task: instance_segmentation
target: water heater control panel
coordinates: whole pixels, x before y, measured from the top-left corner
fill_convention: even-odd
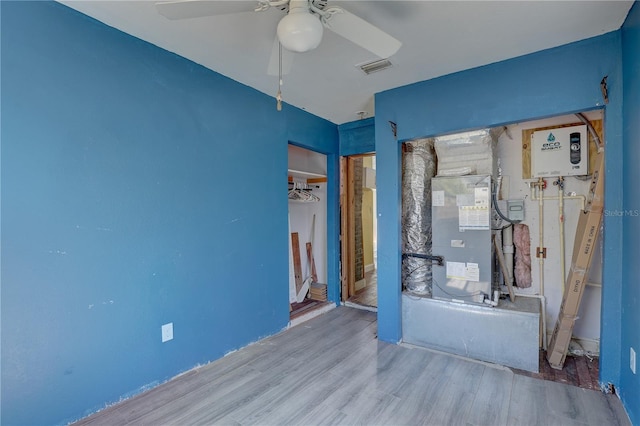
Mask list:
[[[588,153],[589,149],[587,129],[586,125],[573,126],[543,130],[533,132],[531,139],[531,163],[532,177],[569,176],[588,175]]]

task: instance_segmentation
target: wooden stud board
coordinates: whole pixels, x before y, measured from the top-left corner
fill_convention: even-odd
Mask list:
[[[341,283],[342,287],[341,300],[345,301],[351,296],[356,295],[355,264],[355,179],[354,171],[356,159],[373,156],[375,154],[367,153],[340,158],[340,206],[341,228],[340,238],[341,240]]]
[[[325,183],[327,182],[327,178],[325,177],[321,177],[323,178],[308,178],[307,181],[308,184],[319,183]]]
[[[296,289],[296,293],[299,293],[302,287],[303,282],[302,275],[302,271],[300,253],[299,240],[299,236],[297,232],[291,233],[292,247],[292,253],[294,269],[294,274]]]
[[[307,241],[306,246],[306,250],[308,261],[311,266],[311,274],[312,282],[315,282],[314,283],[318,281],[315,263],[313,255],[312,247],[312,243]]]
[[[531,164],[531,138],[534,132],[545,130],[583,125],[585,123],[579,122],[575,123],[565,124],[529,129],[524,129],[522,132],[522,179],[532,179]],[[595,142],[588,131],[587,131],[589,144],[589,163],[588,172],[592,173],[595,167],[595,161],[598,154]],[[603,143],[603,121],[599,119],[590,121],[599,138]]]
[[[349,157],[347,165],[347,235],[349,251],[348,277],[348,293],[347,298],[356,293],[355,284],[355,212],[355,187],[354,176],[355,158]]]
[[[349,262],[349,251],[347,235],[347,217],[346,213],[347,205],[347,187],[346,183],[347,177],[347,161],[346,157],[340,157],[340,164],[340,217],[341,224],[340,233],[341,257],[340,279],[341,283],[341,300],[346,301],[348,297],[348,273],[347,273]]]
[[[596,156],[596,168],[593,173],[585,210],[579,216],[574,244],[571,266],[568,273],[562,301],[556,324],[547,351],[547,359],[551,368],[562,369],[571,339],[574,325],[578,314],[581,301],[595,250],[595,243],[598,239],[602,222],[604,202],[604,152]]]
[[[315,178],[312,178],[302,179],[305,180],[307,184],[321,183],[325,183],[327,182],[327,178],[325,177],[319,177]],[[288,177],[288,182],[294,182],[294,177],[290,175]]]

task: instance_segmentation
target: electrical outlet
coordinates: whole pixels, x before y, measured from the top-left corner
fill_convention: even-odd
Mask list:
[[[173,339],[173,323],[169,323],[162,325],[161,329],[162,331],[162,341],[163,343]]]
[[[636,374],[636,353],[632,346],[631,348],[630,346],[630,367],[633,374]]]

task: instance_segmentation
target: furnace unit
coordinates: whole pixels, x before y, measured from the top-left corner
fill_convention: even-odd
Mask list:
[[[492,298],[493,256],[492,231],[491,227],[492,197],[491,175],[474,176],[437,177],[432,179],[432,254],[444,257],[443,266],[433,266],[433,297],[465,303],[483,304],[485,298]]]

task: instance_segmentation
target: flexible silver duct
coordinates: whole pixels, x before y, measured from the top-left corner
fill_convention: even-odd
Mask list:
[[[404,143],[402,189],[402,253],[431,254],[431,179],[436,175],[436,157],[434,149],[434,139],[429,138],[411,141]],[[412,257],[403,256],[402,267],[402,283],[404,289],[413,293],[427,296],[431,296],[432,280],[431,260]]]

